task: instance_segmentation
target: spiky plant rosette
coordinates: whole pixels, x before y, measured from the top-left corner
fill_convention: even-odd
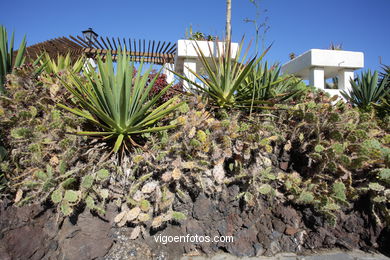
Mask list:
[[[61,107],[73,113],[86,119],[99,128],[99,131],[78,131],[77,134],[89,136],[101,137],[104,139],[114,139],[115,143],[112,151],[117,152],[122,147],[127,149],[131,146],[138,146],[134,140],[134,136],[144,133],[156,132],[173,128],[176,125],[157,126],[156,124],[182,104],[175,99],[171,99],[156,108],[155,106],[160,97],[167,91],[170,85],[166,87],[157,95],[149,99],[149,93],[159,75],[158,72],[148,85],[148,77],[152,69],[152,66],[141,76],[143,61],[135,76],[133,73],[135,69],[134,63],[130,63],[130,58],[126,54],[126,50],[118,54],[117,61],[116,74],[110,52],[105,57],[105,61],[98,57],[98,72],[91,70],[85,75],[89,81],[85,84],[81,82],[78,76],[72,75],[72,84],[63,81],[64,85],[74,96],[79,102],[81,106],[73,108],[60,104]]]
[[[63,85],[62,81],[68,82],[69,85],[71,82],[70,74],[80,74],[82,69],[86,69],[87,65],[84,66],[86,59],[84,56],[74,60],[72,60],[69,52],[66,56],[58,55],[56,59],[52,59],[48,53],[43,53],[41,58],[39,62],[44,69],[43,70],[39,78],[45,85],[50,86],[50,90],[51,96],[59,102],[59,98],[71,104],[77,102],[74,100],[72,100],[72,95],[67,91]],[[80,80],[85,80],[82,76]]]
[[[6,75],[12,73],[15,67],[19,67],[23,64],[25,59],[24,55],[26,48],[26,39],[25,35],[19,47],[16,56],[14,56],[14,34],[13,32],[9,43],[8,38],[8,34],[6,28],[2,25],[0,25],[0,94],[3,94],[4,90],[4,86],[6,81]]]
[[[367,111],[371,108],[373,104],[377,104],[381,102],[381,99],[386,97],[389,93],[388,84],[389,76],[383,76],[380,81],[377,70],[373,73],[369,70],[366,72],[362,72],[360,76],[355,79],[351,79],[350,82],[352,86],[352,90],[349,92],[342,91],[341,93],[344,98],[354,106]]]
[[[251,102],[252,96],[242,95],[244,92],[240,88],[242,84],[254,65],[255,64],[261,61],[266,52],[264,52],[258,59],[254,58],[246,61],[247,51],[241,56],[243,41],[240,44],[236,53],[233,53],[231,42],[225,43],[223,47],[217,41],[213,42],[216,48],[216,53],[212,50],[212,46],[208,42],[208,50],[203,50],[195,40],[194,48],[201,63],[206,73],[202,74],[187,68],[202,84],[200,84],[184,76],[174,72],[179,77],[188,82],[196,91],[205,96],[215,105],[221,108],[242,107],[250,106]],[[255,104],[263,103],[263,101],[255,100]]]

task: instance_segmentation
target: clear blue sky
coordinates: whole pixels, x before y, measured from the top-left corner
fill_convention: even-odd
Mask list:
[[[16,30],[16,42],[19,43],[23,35],[27,34],[28,45],[47,40],[56,37],[80,34],[82,30],[91,27],[100,35],[105,36],[125,37],[169,41],[175,41],[184,36],[186,29],[192,24],[194,30],[223,37],[225,26],[225,0],[154,0],[132,1],[70,0],[66,1],[46,0],[1,0],[0,7],[1,12],[0,24],[5,25],[8,31]],[[379,69],[379,56],[382,56],[382,63],[390,65],[390,35],[388,31],[390,27],[390,0],[328,0],[324,1],[314,0],[260,0],[261,9],[259,23],[264,22],[265,17],[268,17],[267,25],[270,27],[265,36],[267,44],[274,42],[273,47],[267,55],[266,60],[272,63],[278,61],[282,63],[287,62],[289,53],[293,52],[299,55],[310,48],[328,48],[331,42],[342,43],[345,50],[362,51],[365,55],[365,69]],[[254,38],[254,24],[243,22],[245,18],[256,19],[256,10],[249,0],[232,0],[232,18],[233,40],[239,41],[245,33],[247,43]]]

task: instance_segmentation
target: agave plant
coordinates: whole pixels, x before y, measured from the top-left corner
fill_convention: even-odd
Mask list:
[[[366,72],[362,72],[360,77],[350,81],[352,86],[352,90],[348,93],[344,91],[341,92],[342,96],[353,105],[365,110],[369,108],[372,104],[376,104],[390,91],[386,87],[388,79],[387,77],[382,80],[378,80],[378,72],[376,71],[372,74],[370,70]]]
[[[92,70],[86,76],[88,80],[88,84],[83,84],[77,75],[71,74],[73,84],[70,85],[63,81],[65,86],[79,101],[81,107],[75,108],[71,108],[64,105],[59,105],[63,108],[75,114],[85,118],[100,128],[102,131],[85,131],[77,132],[77,134],[91,136],[100,136],[106,139],[112,138],[116,139],[113,151],[116,152],[122,147],[128,148],[127,144],[133,145],[137,145],[133,139],[134,135],[165,130],[175,127],[177,125],[159,126],[154,125],[158,122],[165,116],[184,103],[176,103],[177,99],[172,99],[155,108],[155,105],[158,100],[168,89],[170,85],[166,87],[157,95],[148,100],[149,93],[157,78],[159,73],[147,84],[149,74],[152,70],[152,66],[141,76],[143,62],[134,76],[135,68],[133,63],[130,65],[130,58],[126,56],[125,50],[117,56],[117,66],[115,75],[111,53],[107,53],[105,62],[98,56],[98,63],[99,73]]]
[[[14,67],[18,67],[22,65],[25,59],[24,55],[26,47],[26,38],[25,35],[20,45],[15,58],[14,57],[14,33],[12,33],[10,44],[8,41],[8,36],[7,31],[4,26],[0,25],[0,94],[4,92],[4,86],[7,74],[12,73]]]
[[[379,75],[380,77],[380,82],[385,81],[383,80],[387,80],[386,88],[390,88],[390,66],[388,65],[383,65],[382,68],[382,70]]]
[[[41,65],[42,64],[46,63],[45,72],[49,74],[54,73],[52,74],[57,74],[60,72],[64,71],[68,71],[74,73],[78,73],[82,70],[84,63],[84,58],[80,58],[73,62],[72,61],[70,57],[70,56],[69,52],[65,57],[61,55],[57,56],[57,60],[51,59],[48,53],[45,53],[44,59],[41,61]]]
[[[243,99],[260,100],[268,101],[272,100],[277,101],[286,100],[293,97],[301,91],[298,87],[300,82],[301,81],[291,76],[281,76],[280,73],[281,67],[277,64],[275,64],[269,68],[266,61],[263,66],[260,62],[259,64],[252,66],[252,71],[248,75],[243,83],[240,88],[239,93],[243,98]]]
[[[374,106],[376,109],[380,118],[388,118],[387,121],[390,120],[390,92],[390,90],[388,94],[383,96],[378,104],[374,104]],[[390,121],[389,122],[389,127],[390,125]]]
[[[202,75],[190,69],[188,69],[202,84],[193,81],[182,75],[175,73],[179,77],[193,85],[198,92],[205,95],[214,102],[214,104],[221,108],[228,107],[244,107],[251,103],[250,97],[241,94],[242,89],[241,86],[245,79],[251,71],[253,65],[260,61],[268,50],[263,53],[258,59],[254,58],[246,62],[245,62],[247,51],[244,54],[240,59],[243,41],[240,44],[236,55],[237,59],[232,57],[231,48],[231,43],[228,42],[222,51],[216,41],[217,52],[216,55],[211,55],[211,57],[207,57],[195,41],[195,49],[202,65],[206,73]],[[212,53],[210,44],[209,46],[210,53]]]

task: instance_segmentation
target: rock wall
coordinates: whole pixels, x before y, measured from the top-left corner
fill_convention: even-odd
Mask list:
[[[9,206],[3,201],[0,205],[0,260],[23,259],[65,259],[69,260],[106,259],[176,259],[184,255],[214,254],[223,252],[238,256],[269,256],[284,252],[300,254],[316,249],[324,249],[339,248],[348,250],[357,249],[368,251],[377,251],[389,254],[388,248],[390,236],[389,230],[378,230],[363,211],[355,210],[339,216],[338,225],[334,227],[328,226],[322,216],[316,215],[308,208],[296,209],[289,205],[278,204],[272,205],[267,201],[263,200],[254,208],[250,210],[242,207],[237,200],[231,200],[239,193],[238,186],[232,185],[218,198],[212,199],[200,194],[193,203],[175,203],[175,209],[191,212],[187,219],[179,223],[171,223],[157,230],[152,231],[135,240],[130,239],[133,227],[128,226],[120,228],[114,226],[114,218],[118,211],[115,205],[109,205],[106,215],[102,217],[96,216],[86,210],[70,218],[61,218],[51,207],[39,205],[26,206],[19,208]],[[234,243],[184,243],[166,244],[156,243],[153,236],[160,235],[207,235],[211,236],[230,235],[234,236]]]

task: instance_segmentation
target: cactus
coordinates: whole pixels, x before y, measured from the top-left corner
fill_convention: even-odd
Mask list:
[[[35,201],[51,200],[62,214],[68,216],[84,206],[99,214],[103,214],[107,201],[114,200],[121,212],[117,219],[119,225],[129,224],[144,228],[158,228],[170,221],[182,221],[186,214],[174,210],[175,201],[185,202],[201,192],[209,196],[216,196],[232,183],[240,185],[240,196],[234,197],[245,207],[256,207],[259,198],[267,199],[271,208],[274,201],[283,201],[299,208],[307,206],[324,215],[332,225],[336,222],[337,211],[343,210],[362,195],[370,197],[374,212],[382,222],[389,199],[389,167],[390,157],[388,137],[376,124],[372,114],[361,116],[358,111],[349,108],[340,102],[333,104],[323,96],[308,98],[298,105],[286,105],[284,109],[272,112],[275,116],[264,113],[258,119],[254,116],[249,120],[245,114],[232,111],[219,111],[215,117],[211,111],[206,111],[201,101],[188,97],[186,109],[176,111],[167,121],[180,124],[176,129],[145,135],[139,138],[148,138],[148,146],[138,147],[125,152],[119,164],[116,157],[104,156],[104,143],[86,148],[81,137],[68,136],[63,133],[78,126],[75,118],[65,113],[60,114],[51,103],[40,104],[39,94],[48,97],[47,90],[37,87],[38,94],[22,89],[13,82],[15,89],[8,92],[21,103],[9,104],[5,101],[0,101],[0,108],[7,108],[0,111],[0,125],[11,124],[12,128],[7,128],[7,145],[16,149],[12,159],[0,163],[1,171],[11,172],[14,178],[32,168],[38,169],[24,179],[23,190],[25,198],[35,194]],[[285,173],[274,167],[278,160],[270,160],[269,153],[289,155],[288,169]],[[104,162],[101,157],[108,157]],[[13,106],[20,107],[14,111]]]
[[[81,187],[87,189],[91,188],[93,184],[94,180],[93,176],[89,175],[87,175],[82,178]]]
[[[108,170],[106,169],[103,169],[99,170],[96,174],[97,181],[98,180],[103,181],[109,178],[109,174],[110,175]]]
[[[175,211],[171,213],[172,215],[172,219],[176,220],[177,221],[185,220],[186,219],[186,215],[181,212],[177,212]]]
[[[311,204],[315,202],[315,198],[313,193],[308,191],[303,191],[299,196],[297,200],[296,201],[301,204]]]
[[[333,198],[334,198],[338,201],[340,201],[344,203],[347,203],[346,188],[343,182],[338,181],[333,184]]]
[[[53,191],[52,195],[51,193],[51,198],[52,202],[57,204],[61,202],[63,197],[62,195],[62,191],[57,189],[58,190]]]
[[[378,175],[378,179],[379,179],[384,182],[388,184],[390,184],[390,169],[386,168],[382,169],[380,169]]]
[[[72,208],[67,201],[63,201],[60,205],[61,212],[66,216],[68,216],[72,214],[73,213],[73,209]]]
[[[74,203],[78,201],[79,197],[78,193],[76,191],[70,190],[66,190],[64,195],[63,200],[64,200],[70,203]]]
[[[299,154],[300,162],[290,161],[290,165],[299,164],[298,172],[304,177],[305,182],[297,183],[293,179],[285,175],[282,179],[286,194],[296,203],[314,205],[316,210],[326,215],[328,220],[334,224],[336,219],[335,213],[363,194],[368,194],[371,199],[373,208],[373,214],[378,216],[379,220],[386,217],[385,194],[389,183],[385,181],[388,175],[386,169],[390,162],[390,149],[387,134],[378,126],[375,113],[361,113],[359,110],[347,107],[342,101],[331,104],[332,100],[323,95],[312,95],[306,97],[305,101],[286,111],[281,110],[278,114],[279,118],[278,122],[284,124],[283,130],[284,134],[277,142],[278,147],[288,147],[288,153]],[[368,172],[364,175],[354,174],[359,172]],[[293,142],[294,146],[288,145]]]
[[[258,189],[259,192],[264,195],[269,194],[271,193],[272,189],[272,187],[268,184],[262,184]]]

